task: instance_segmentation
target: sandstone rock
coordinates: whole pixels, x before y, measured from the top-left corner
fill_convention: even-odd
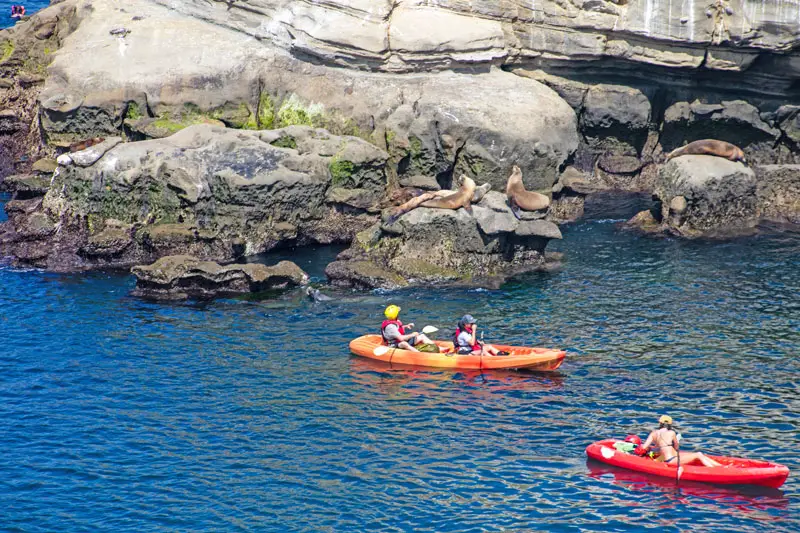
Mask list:
[[[675,214],[679,215],[683,214],[686,210],[688,206],[687,199],[683,196],[675,196],[669,203],[669,208],[670,214]]]
[[[282,243],[347,242],[376,219],[364,213],[364,207],[379,199],[386,187],[385,166],[388,155],[358,138],[333,136],[323,130],[297,126],[269,132],[231,130],[196,124],[164,139],[124,143],[114,138],[69,156],[70,163],[63,157],[41,209],[52,216],[76,221],[74,225],[66,224],[54,239],[75,239],[74,249],[54,245],[48,259],[65,271],[72,261],[76,269],[97,266],[121,266],[152,261],[163,255],[185,252],[201,257],[225,261],[266,251]],[[115,232],[89,238],[84,228],[88,221],[100,227],[106,218],[138,226],[132,245],[123,245]],[[296,149],[276,147],[263,140],[275,135],[291,135],[296,141]],[[346,185],[336,188],[333,182]],[[340,213],[341,204],[348,210]]]
[[[441,190],[441,188],[435,177],[424,175],[414,175],[410,176],[403,176],[399,182],[402,187],[413,187],[429,191],[434,191]]]
[[[22,72],[17,74],[16,78],[19,83],[22,87],[28,87],[33,85],[37,85],[45,82],[45,77],[41,75],[26,72]]]
[[[354,261],[336,261],[329,264],[325,270],[325,274],[333,285],[366,289],[379,288],[394,289],[407,286],[408,282],[398,274],[380,266],[370,260],[358,260]]]
[[[133,267],[131,271],[137,278],[137,284],[133,294],[140,296],[160,298],[181,299],[190,297],[205,298],[227,295],[262,292],[266,290],[306,284],[309,278],[297,265],[289,261],[282,261],[273,267],[259,264],[234,264],[222,266],[211,261],[202,261],[194,257],[182,255],[164,257],[150,265]]]
[[[496,235],[502,233],[510,233],[514,232],[519,224],[519,222],[513,214],[510,209],[504,211],[497,211],[476,205],[472,207],[473,215],[477,222],[479,227],[484,234],[489,235]]]
[[[51,175],[55,170],[59,166],[56,160],[49,158],[44,158],[36,161],[32,166],[32,170],[39,173]]]
[[[754,226],[757,216],[756,180],[754,172],[740,163],[713,156],[693,155],[673,159],[661,168],[655,193],[662,202],[662,219],[671,229],[682,235],[689,236],[698,236],[706,234],[717,234]],[[679,196],[683,197],[687,207],[680,212],[670,212],[670,205],[674,198]]]
[[[524,238],[533,237],[538,237],[546,239],[562,239],[563,237],[557,225],[546,220],[536,220],[534,221],[524,221],[520,223],[515,232],[515,236]]]
[[[10,109],[0,110],[0,134],[11,134],[21,129],[22,125],[16,112]]]
[[[132,234],[133,226],[128,224],[123,224],[118,221],[114,221],[109,223],[107,221],[105,228],[97,234],[91,236],[86,244],[82,246],[80,250],[82,254],[95,257],[113,258],[126,250],[133,242]]]
[[[647,233],[660,233],[666,229],[661,224],[654,216],[651,210],[645,210],[638,213],[624,224],[625,226],[637,229]]]
[[[603,170],[610,173],[619,174],[633,174],[641,170],[643,165],[639,157],[615,154],[605,154],[598,159],[598,166]]]
[[[39,174],[23,174],[8,176],[2,184],[2,189],[16,193],[16,198],[28,198],[40,196],[44,196],[50,187],[50,177]]]
[[[755,168],[757,183],[758,210],[761,217],[794,223],[800,223],[800,165],[768,165]]]
[[[586,135],[590,137],[607,137],[612,136],[634,148],[638,152],[642,148],[650,121],[651,106],[648,98],[641,91],[628,87],[599,84],[589,88],[583,101],[583,110],[580,117],[581,125]]]

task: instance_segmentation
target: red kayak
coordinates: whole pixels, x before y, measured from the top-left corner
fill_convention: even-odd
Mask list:
[[[712,459],[722,464],[722,467],[706,467],[699,464],[681,464],[681,473],[676,472],[677,465],[675,461],[668,463],[657,461],[648,457],[641,457],[614,449],[614,444],[621,441],[609,439],[590,444],[586,449],[587,455],[595,460],[618,467],[668,478],[717,484],[746,485],[757,485],[778,488],[785,482],[789,474],[789,470],[786,466],[766,461],[739,458],[707,455]]]

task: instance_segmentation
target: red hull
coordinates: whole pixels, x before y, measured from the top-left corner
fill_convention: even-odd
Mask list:
[[[693,464],[681,464],[680,480],[729,485],[756,485],[777,488],[784,484],[789,474],[789,469],[782,465],[765,461],[740,458],[708,455],[713,459],[723,465],[722,467],[709,467]],[[620,441],[609,439],[591,444],[586,449],[587,455],[593,459],[614,466],[658,476],[676,479],[676,462],[669,463],[659,462],[652,459],[622,452],[613,448],[613,444]]]

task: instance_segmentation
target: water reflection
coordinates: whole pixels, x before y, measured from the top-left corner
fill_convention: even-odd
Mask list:
[[[771,509],[787,509],[790,502],[782,490],[768,487],[728,485],[714,485],[690,481],[681,481],[678,485],[674,480],[632,471],[605,464],[591,459],[587,459],[588,475],[602,483],[610,483],[629,490],[646,493],[648,498],[661,497],[672,506],[689,505],[697,505],[708,511],[723,514],[738,514],[760,520],[770,520],[775,517],[767,512]]]

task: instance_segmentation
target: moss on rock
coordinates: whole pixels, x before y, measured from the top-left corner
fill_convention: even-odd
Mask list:
[[[12,40],[5,40],[0,47],[0,64],[6,62],[13,54],[15,50],[15,46]]]
[[[331,184],[335,187],[344,186],[351,178],[356,169],[354,163],[350,161],[341,159],[337,156],[334,156],[329,165],[329,169],[331,176]]]

